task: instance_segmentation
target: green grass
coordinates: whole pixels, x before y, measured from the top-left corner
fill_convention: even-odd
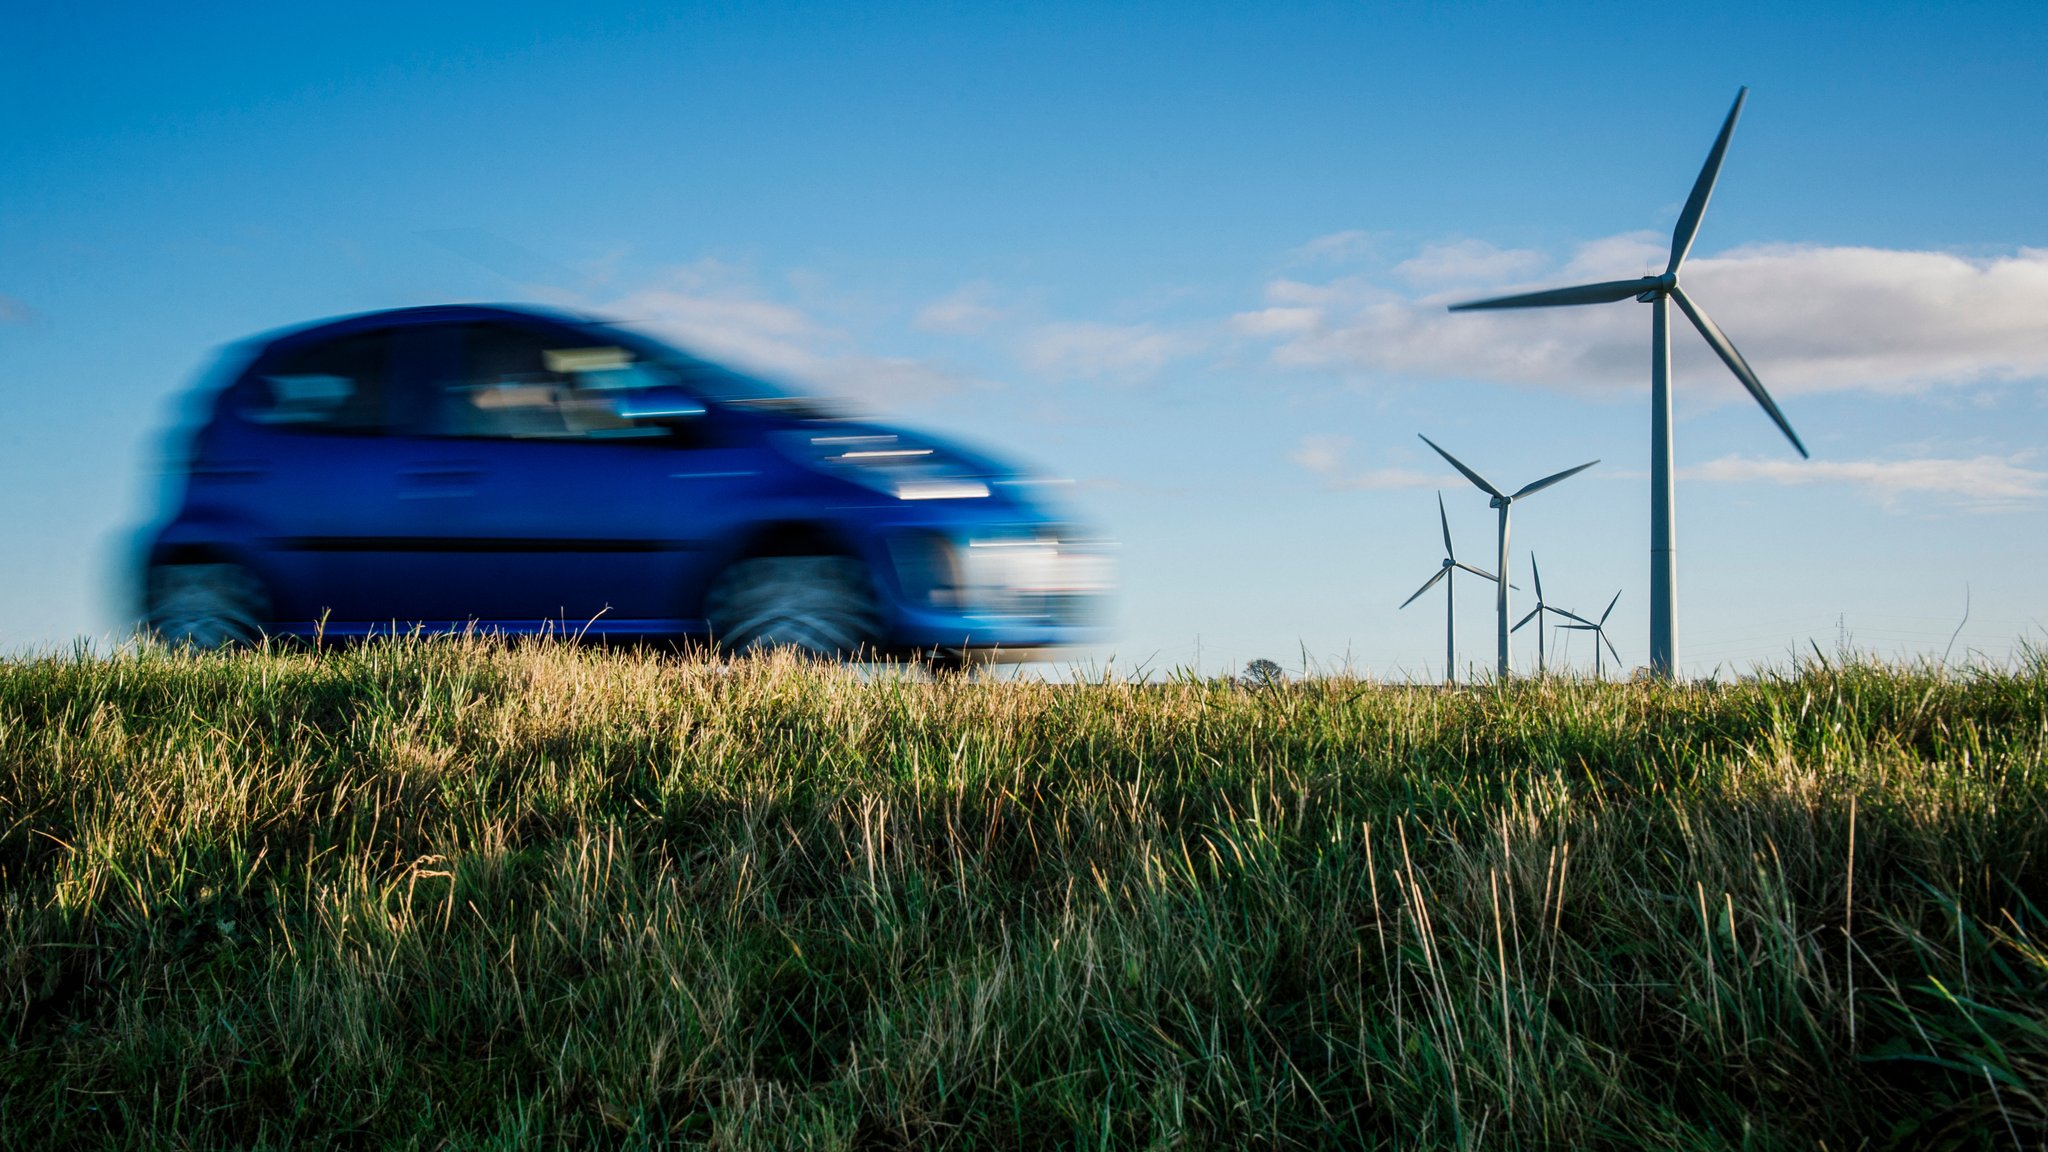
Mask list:
[[[1848,662],[1713,686],[1534,681],[1461,692],[1330,678],[1249,692],[1225,683],[938,683],[767,660],[722,665],[563,647],[389,644],[338,653],[44,658],[0,665],[0,1145],[463,1147],[702,1144],[720,1147],[2042,1147],[2048,1125],[2048,658],[1969,672]]]

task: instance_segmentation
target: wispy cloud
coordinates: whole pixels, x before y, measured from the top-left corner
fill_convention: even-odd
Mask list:
[[[774,378],[822,388],[854,400],[883,407],[899,407],[927,400],[973,383],[940,366],[913,358],[879,355],[865,349],[853,335],[821,321],[808,310],[767,294],[744,271],[716,261],[704,261],[671,270],[664,282],[603,301],[600,311],[674,339],[695,354]]]
[[[1688,286],[1779,395],[1845,390],[1911,393],[1980,382],[2048,376],[2048,249],[2022,248],[2009,255],[1979,259],[1944,252],[1771,244],[1693,259],[1686,268]],[[1264,306],[1232,316],[1229,327],[1241,337],[1266,343],[1273,364],[1371,375],[1485,380],[1579,391],[1634,389],[1646,376],[1648,316],[1629,304],[1452,315],[1444,305],[1471,296],[1662,271],[1664,240],[1648,233],[1630,233],[1583,244],[1555,271],[1543,272],[1538,254],[1466,241],[1429,246],[1382,277],[1352,276],[1319,282],[1295,277],[1274,279],[1266,285]],[[1675,355],[1682,378],[1725,383],[1725,370],[1679,316]]]
[[[993,287],[986,281],[978,281],[963,286],[920,310],[912,322],[917,328],[927,331],[958,335],[975,335],[981,333],[1002,316],[1002,312],[991,303],[994,293]]]
[[[1393,270],[1396,275],[1414,284],[1436,287],[1499,282],[1518,279],[1537,273],[1548,261],[1542,252],[1526,249],[1502,249],[1481,241],[1468,239],[1427,245],[1415,255],[1395,265]]]
[[[1593,394],[1634,393],[1646,378],[1648,315],[1631,304],[1453,315],[1447,303],[1530,287],[1629,277],[1661,270],[1667,238],[1650,232],[1623,233],[1580,244],[1562,259],[1464,237],[1426,244],[1398,259],[1382,251],[1386,236],[1355,230],[1319,237],[1291,253],[1296,264],[1353,262],[1340,272],[1301,267],[1266,281],[1259,306],[1212,318],[1110,322],[1085,318],[1045,319],[999,305],[1005,293],[988,281],[971,281],[908,312],[909,328],[979,339],[1039,376],[1103,382],[1141,383],[1188,363],[1225,360],[1241,372],[1247,354],[1274,367],[1341,373],[1362,380],[1476,380]],[[2048,379],[2048,248],[2025,248],[1984,259],[1931,251],[1768,244],[1697,257],[1686,268],[1688,288],[1730,334],[1780,398],[1845,389],[1919,395],[1977,384]],[[708,261],[676,269],[657,284],[588,304],[656,327],[712,358],[818,385],[882,406],[909,403],[975,383],[938,364],[876,354],[871,322],[824,320],[860,312],[795,293],[769,290],[741,269]],[[1743,402],[1743,393],[1679,316],[1674,349],[1682,394],[1689,403]],[[1399,469],[1362,472],[1343,483],[1397,487],[1409,480]]]
[[[1207,343],[1197,335],[1146,324],[1114,324],[1091,322],[1067,322],[1043,325],[1026,334],[1020,345],[1023,360],[1032,368],[1045,375],[1133,381],[1149,378],[1169,363],[1199,353]]]
[[[1437,487],[1441,485],[1441,476],[1405,468],[1389,467],[1353,472],[1347,464],[1352,440],[1350,436],[1334,434],[1305,435],[1296,450],[1288,456],[1292,462],[1322,479],[1327,488],[1350,490],[1381,490]]]
[[[2027,467],[2024,456],[1983,455],[1965,458],[1920,458],[1900,460],[1829,460],[1797,461],[1733,455],[1679,470],[1682,478],[1714,482],[1792,485],[1839,484],[1857,487],[1893,508],[1907,495],[1926,495],[1977,511],[2000,511],[2035,505],[2048,496],[2048,472]]]
[[[1300,263],[1339,262],[1357,259],[1370,255],[1378,247],[1380,237],[1364,230],[1346,230],[1317,237],[1290,251],[1288,255],[1292,261]]]

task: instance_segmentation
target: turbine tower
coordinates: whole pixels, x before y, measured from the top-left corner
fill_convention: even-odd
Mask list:
[[[1559,626],[1568,630],[1589,630],[1595,632],[1596,636],[1594,647],[1596,660],[1596,678],[1602,678],[1601,644],[1605,643],[1608,651],[1614,654],[1618,667],[1622,664],[1621,658],[1604,631],[1604,625],[1619,599],[1620,594],[1618,590],[1598,622],[1589,621],[1584,618],[1563,609],[1553,609],[1560,614],[1580,623]]]
[[[1446,684],[1455,683],[1454,587],[1451,579],[1454,569],[1461,569],[1478,576],[1498,582],[1493,574],[1456,560],[1442,498],[1439,492],[1439,508],[1445,553],[1438,572],[1398,607],[1404,609],[1441,580],[1446,584]]]
[[[1511,628],[1511,632],[1519,631],[1533,619],[1537,621],[1538,656],[1539,660],[1538,673],[1542,676],[1547,670],[1547,656],[1545,647],[1546,621],[1543,617],[1545,613],[1562,611],[1549,606],[1545,600],[1535,555],[1531,552],[1531,566],[1537,600],[1535,607]]]
[[[1524,308],[1609,303],[1632,298],[1652,305],[1651,420],[1651,523],[1650,664],[1657,676],[1676,677],[1679,665],[1676,611],[1673,463],[1670,384],[1670,304],[1674,302],[1804,458],[1807,450],[1747,362],[1706,314],[1680,287],[1679,272],[1696,236],[1748,91],[1740,89],[1675,226],[1667,267],[1662,275],[1534,292],[1452,305],[1451,311]]]
[[[1514,501],[1531,495],[1598,463],[1598,459],[1552,475],[1526,485],[1511,495],[1503,492],[1425,436],[1420,437],[1480,489],[1491,496],[1490,505],[1499,512],[1499,572],[1497,596],[1498,675],[1504,679],[1511,674],[1509,607],[1509,562],[1510,508]]]

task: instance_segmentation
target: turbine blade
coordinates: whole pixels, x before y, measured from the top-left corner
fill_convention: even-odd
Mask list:
[[[1455,567],[1484,578],[1498,582],[1498,577],[1491,573],[1484,570],[1458,561]]]
[[[1600,641],[1604,642],[1616,661],[1618,666],[1623,664],[1622,658],[1620,657],[1618,652],[1607,637],[1603,630],[1596,629]]]
[[[1439,502],[1440,520],[1447,558],[1455,560],[1455,556],[1450,533],[1448,527],[1448,521],[1440,491],[1438,495]]]
[[[1449,306],[1451,312],[1514,309],[1606,303],[1630,299],[1656,287],[1657,279],[1647,277],[1632,280],[1603,282],[1472,301]]]
[[[1405,607],[1446,577],[1449,569],[1439,567],[1439,571],[1398,607],[1405,608]]]
[[[1421,438],[1449,462],[1461,473],[1478,487],[1492,496],[1500,498],[1505,495],[1482,477],[1425,436],[1417,435]]]
[[[1585,470],[1599,463],[1598,459],[1555,474],[1524,486],[1513,495],[1512,499],[1519,499],[1532,494]]]
[[[1622,591],[1618,590],[1600,619],[1599,624],[1603,625],[1611,614],[1617,602]]]
[[[1532,610],[1510,629],[1511,633],[1518,631],[1532,619],[1538,615],[1544,609],[1539,604],[1539,607]]]
[[[1543,594],[1540,578],[1540,570],[1537,566],[1536,557],[1532,550],[1530,555],[1533,580],[1539,603],[1541,605]]]
[[[1558,625],[1557,627],[1563,630],[1587,630],[1598,631],[1597,627],[1593,625],[1568,624],[1564,625]]]
[[[1676,224],[1666,275],[1676,274],[1687,255],[1697,234],[1703,214],[1713,191],[1730,140],[1746,98],[1747,86],[1740,89]]]
[[[1751,368],[1715,324],[1681,289],[1674,286],[1671,295],[1702,335],[1804,458],[1810,456],[1801,441]]]
[[[1555,613],[1589,627],[1595,626],[1592,622],[1577,614],[1565,609],[1548,606],[1547,610]],[[1560,625],[1560,627],[1571,627],[1571,625]]]

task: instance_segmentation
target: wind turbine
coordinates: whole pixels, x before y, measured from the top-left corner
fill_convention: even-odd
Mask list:
[[[1446,585],[1446,683],[1455,683],[1454,587],[1451,579],[1454,569],[1460,569],[1487,579],[1499,581],[1493,574],[1456,560],[1442,498],[1439,492],[1439,511],[1446,554],[1436,574],[1399,606],[1402,610],[1441,580]]]
[[[1604,631],[1604,625],[1619,599],[1620,594],[1618,590],[1598,622],[1594,622],[1562,609],[1552,609],[1580,623],[1559,626],[1568,630],[1590,630],[1596,633],[1594,648],[1596,660],[1596,678],[1602,677],[1601,643],[1605,643],[1608,651],[1614,654],[1618,667],[1622,663],[1621,658]]]
[[[1545,612],[1562,612],[1550,607],[1545,600],[1535,555],[1531,552],[1531,566],[1537,600],[1536,606],[1509,630],[1514,633],[1536,618],[1538,630],[1536,634],[1538,640],[1539,676],[1547,671],[1547,659],[1545,647]]]
[[[1670,367],[1669,304],[1674,302],[1804,458],[1808,451],[1746,361],[1712,321],[1680,287],[1679,272],[1695,238],[1747,94],[1745,86],[1738,93],[1675,226],[1668,264],[1663,275],[1561,288],[1452,305],[1450,311],[1523,308],[1609,303],[1632,298],[1653,305],[1652,348],[1650,665],[1656,674],[1668,678],[1676,675],[1679,664],[1677,640]]]
[[[1533,494],[1598,463],[1598,459],[1552,475],[1526,485],[1511,495],[1503,492],[1425,436],[1420,437],[1480,489],[1491,496],[1490,506],[1499,510],[1499,562],[1501,574],[1497,582],[1498,675],[1504,679],[1511,674],[1509,610],[1509,523],[1510,507],[1514,501]]]

